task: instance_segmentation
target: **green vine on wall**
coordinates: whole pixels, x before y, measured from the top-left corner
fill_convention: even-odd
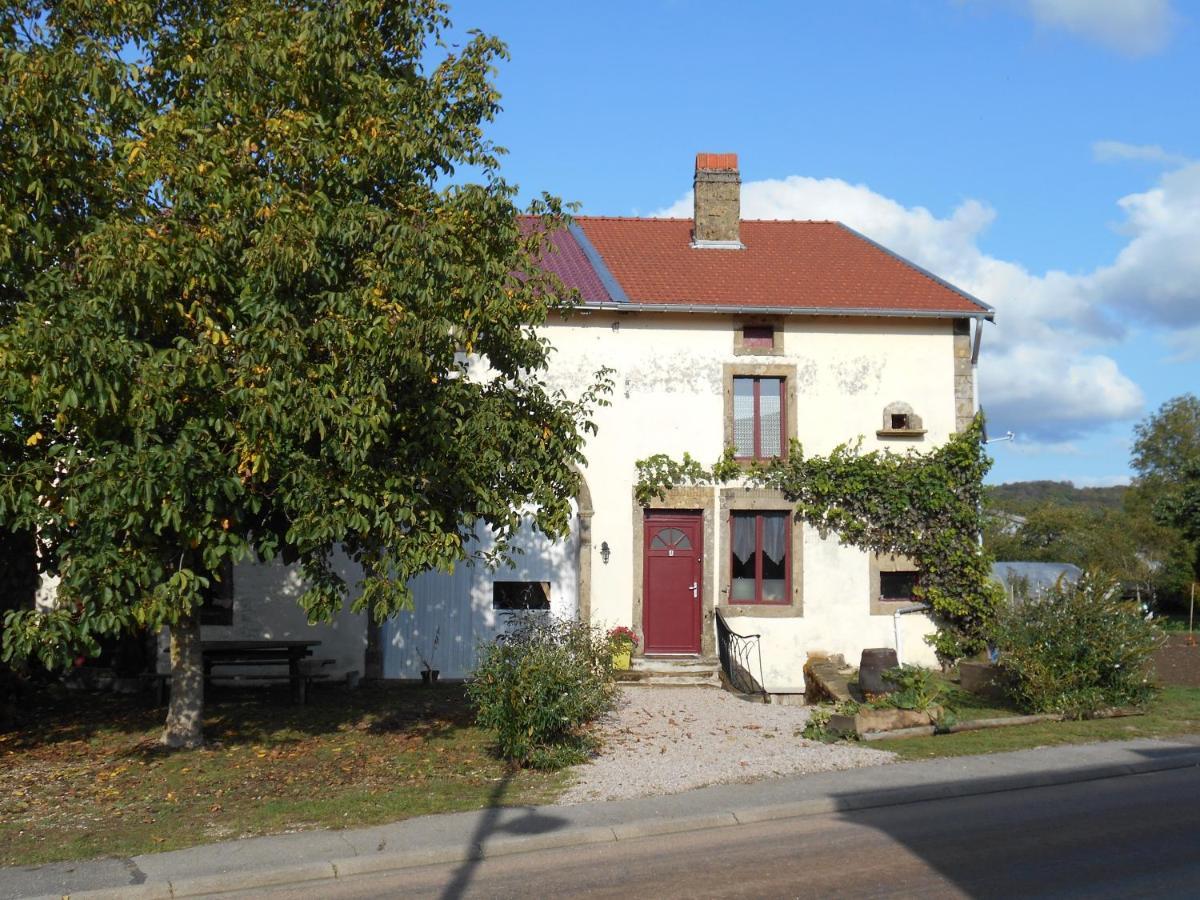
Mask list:
[[[875,552],[902,555],[913,560],[921,574],[914,595],[929,606],[939,630],[930,640],[939,658],[945,663],[981,650],[1001,597],[1000,588],[990,579],[991,560],[980,546],[982,481],[992,462],[984,453],[982,416],[978,416],[969,427],[929,453],[897,454],[887,450],[861,451],[861,440],[836,447],[827,457],[804,457],[801,445],[793,440],[788,456],[745,467],[733,459],[731,450],[709,468],[685,453],[679,462],[661,454],[637,462],[636,496],[643,506],[678,485],[739,483],[779,491],[794,507],[797,518],[815,527],[823,537],[835,532],[842,543]]]

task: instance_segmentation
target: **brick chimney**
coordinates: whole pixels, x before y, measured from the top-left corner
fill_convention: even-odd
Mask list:
[[[695,160],[693,246],[698,248],[741,249],[740,234],[740,179],[736,153],[698,153]]]

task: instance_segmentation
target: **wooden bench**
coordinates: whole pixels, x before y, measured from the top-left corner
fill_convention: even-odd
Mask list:
[[[252,680],[256,682],[292,682],[295,688],[298,702],[306,705],[309,689],[314,682],[327,680],[331,677],[329,673],[320,670],[324,667],[332,665],[337,661],[332,658],[307,658],[300,661],[298,677],[294,678],[290,673],[282,674],[256,674],[236,673],[216,676],[225,681],[235,681]],[[168,697],[172,677],[170,673],[144,673],[141,677],[146,682],[157,706],[165,705]],[[280,661],[257,660],[244,662],[228,661],[214,662],[208,669],[206,676],[206,683],[211,683],[212,676],[211,669],[220,666],[254,666],[281,665]]]

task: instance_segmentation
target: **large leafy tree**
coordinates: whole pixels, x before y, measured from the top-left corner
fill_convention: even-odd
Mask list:
[[[1192,545],[1195,578],[1200,581],[1200,398],[1193,394],[1184,394],[1169,400],[1158,410],[1136,426],[1132,462],[1133,467],[1138,473],[1136,487],[1151,503],[1155,517],[1163,524],[1178,530]]]
[[[227,562],[256,557],[299,561],[308,589],[299,599],[313,622],[331,617],[344,603],[348,588],[329,563],[338,544],[364,565],[360,606],[385,617],[410,601],[405,582],[413,573],[459,560],[470,525],[482,519],[505,541],[527,507],[548,534],[565,532],[583,439],[603,381],[568,399],[541,380],[549,349],[533,328],[571,298],[534,264],[562,211],[546,197],[522,221],[484,128],[498,110],[491,66],[506,52],[499,40],[473,32],[451,46],[445,7],[434,0],[109,0],[17,1],[0,11],[0,379],[7,408],[0,420],[0,525],[38,534],[44,567],[62,577],[55,610],[16,612],[6,620],[5,654],[61,663],[96,637],[136,625],[171,628],[174,687],[163,741],[181,747],[202,741],[198,605]],[[472,183],[452,183],[464,167]]]

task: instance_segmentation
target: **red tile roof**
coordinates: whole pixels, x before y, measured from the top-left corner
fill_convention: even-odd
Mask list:
[[[632,305],[648,305],[780,308],[791,310],[870,313],[902,313],[962,315],[992,314],[992,309],[837,222],[743,220],[739,231],[745,250],[692,248],[692,219],[576,217],[578,225]]]

